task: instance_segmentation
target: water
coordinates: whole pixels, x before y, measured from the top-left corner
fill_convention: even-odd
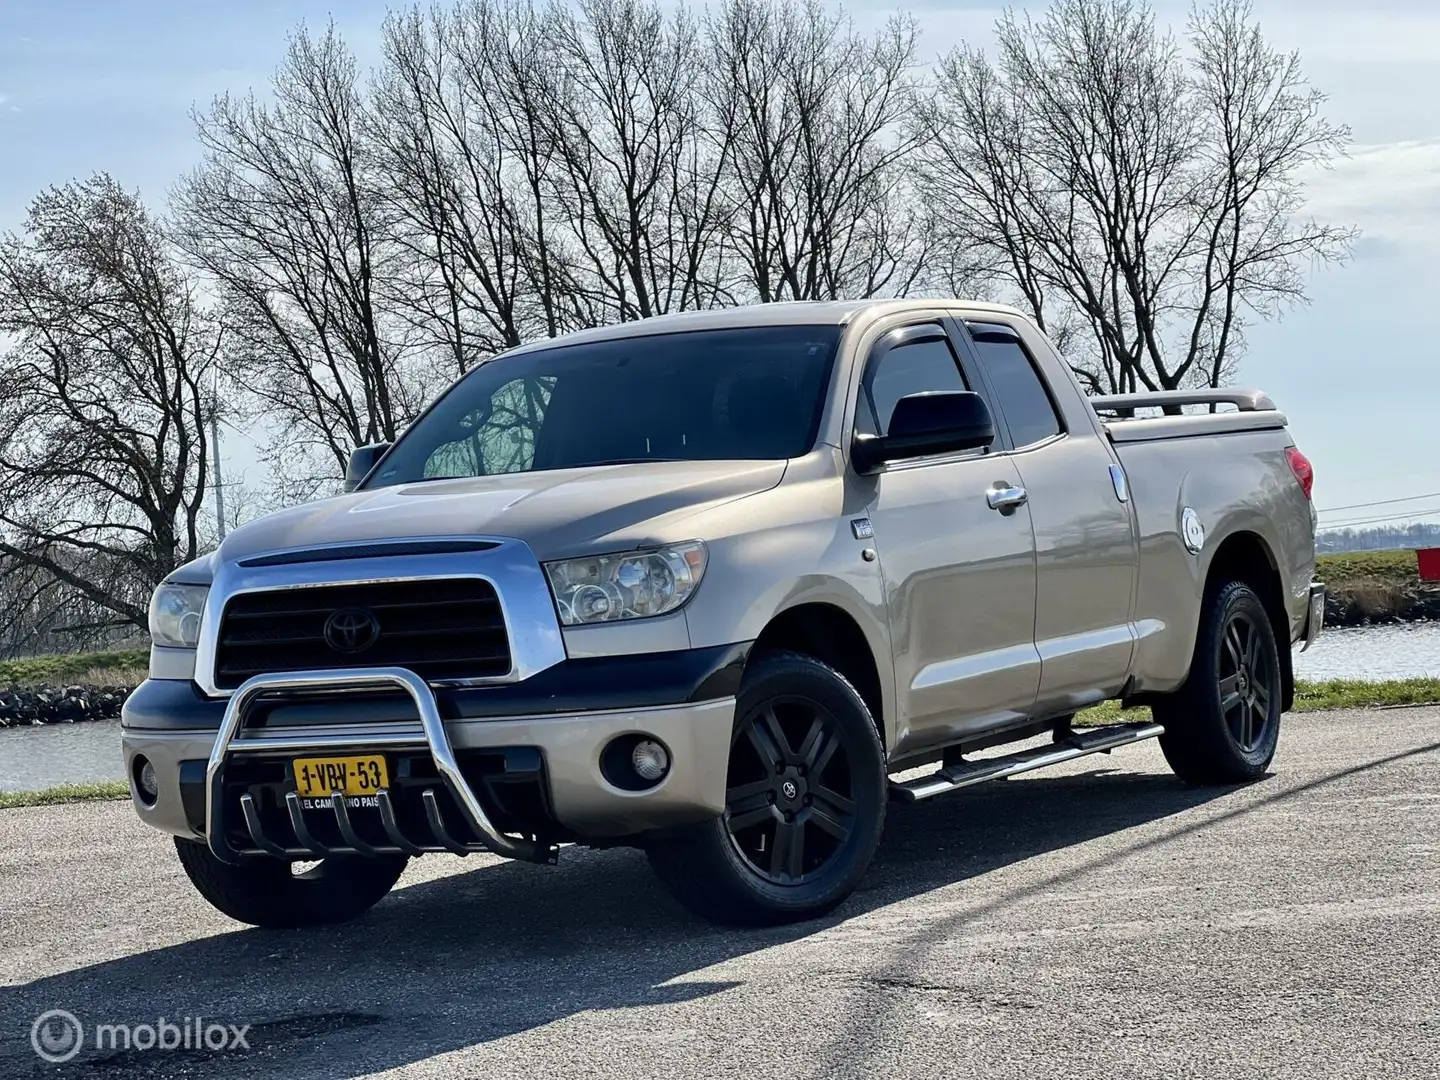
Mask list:
[[[121,752],[119,720],[109,720],[0,730],[0,791],[40,790],[60,784],[125,779]]]
[[[124,779],[118,721],[104,721],[6,730],[0,730],[0,791],[37,790],[61,783]],[[1440,677],[1440,622],[1425,622],[1377,627],[1327,630],[1307,653],[1295,652],[1295,669],[1299,678],[1314,680],[1345,678],[1377,680],[1429,676]]]
[[[1325,630],[1308,652],[1293,654],[1297,678],[1316,680],[1341,678],[1379,680],[1425,677],[1440,677],[1440,622],[1429,621],[1371,627]]]

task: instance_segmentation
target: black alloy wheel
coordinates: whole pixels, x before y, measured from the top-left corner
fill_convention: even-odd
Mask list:
[[[853,796],[849,754],[837,720],[814,701],[796,697],[777,697],[764,702],[736,725],[730,757],[725,822],[732,844],[754,872],[775,884],[799,884],[823,872],[843,849],[855,828],[856,805]]]
[[[1187,680],[1176,690],[1157,699],[1152,706],[1154,719],[1166,729],[1159,742],[1167,761],[1180,778],[1191,784],[1223,784],[1256,780],[1265,774],[1277,749],[1284,692],[1284,677],[1272,618],[1257,594],[1247,582],[1229,581],[1214,587],[1207,595],[1197,630],[1195,648]]]
[[[1226,724],[1242,752],[1251,753],[1266,740],[1272,713],[1271,703],[1281,692],[1278,668],[1272,653],[1264,648],[1264,635],[1250,615],[1242,611],[1235,611],[1227,623],[1219,655],[1218,688],[1221,708]]]
[[[870,708],[845,675],[815,657],[767,649],[750,658],[737,700],[725,781],[725,810],[711,819],[653,834],[644,842],[649,861],[666,886],[689,908],[712,921],[733,925],[771,925],[813,918],[831,911],[853,891],[869,865],[883,833],[888,787],[885,748]]]

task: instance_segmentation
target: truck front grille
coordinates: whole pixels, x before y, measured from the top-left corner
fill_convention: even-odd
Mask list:
[[[216,647],[215,686],[231,690],[253,675],[323,668],[401,666],[431,680],[504,676],[511,668],[509,645],[498,597],[490,582],[476,578],[449,578],[307,587],[239,594],[229,600],[223,613]]]

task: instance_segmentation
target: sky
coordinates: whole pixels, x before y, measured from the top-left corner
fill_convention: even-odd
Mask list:
[[[1300,51],[1310,82],[1328,94],[1327,116],[1353,132],[1349,157],[1308,182],[1309,207],[1317,216],[1362,230],[1351,263],[1316,273],[1309,283],[1311,303],[1274,323],[1254,326],[1236,383],[1267,390],[1287,415],[1298,444],[1316,466],[1315,500],[1322,511],[1437,492],[1432,498],[1367,510],[1322,512],[1322,525],[1400,512],[1440,521],[1440,379],[1434,313],[1440,301],[1440,77],[1440,4],[1432,0],[1254,0],[1255,15],[1273,45]],[[291,28],[302,21],[319,26],[333,16],[364,65],[375,61],[385,4],[362,0],[279,0],[266,3],[202,0],[0,0],[0,231],[19,228],[28,201],[43,187],[104,170],[157,206],[198,157],[190,112],[224,90],[263,89]],[[988,45],[1000,5],[951,0],[921,0],[906,6],[921,22],[927,60],[964,41]],[[263,475],[242,435],[227,436],[227,456],[256,484]],[[856,0],[845,7],[863,26],[882,23],[896,5]],[[1189,4],[1156,0],[1160,20],[1182,27]]]

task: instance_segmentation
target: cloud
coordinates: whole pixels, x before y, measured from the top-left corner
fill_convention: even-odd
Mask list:
[[[1257,6],[1256,19],[1267,38],[1284,49],[1298,49],[1305,60],[1368,61],[1408,62],[1440,59],[1440,9],[1429,0],[1422,3],[1378,6],[1326,4],[1318,11],[1313,0],[1279,7]]]
[[[1322,220],[1359,226],[1371,245],[1368,251],[1356,254],[1375,256],[1400,248],[1431,247],[1440,239],[1440,138],[1353,147],[1350,155],[1330,169],[1310,176],[1307,185],[1307,208]]]
[[[1353,243],[1352,254],[1355,259],[1369,259],[1386,258],[1402,253],[1404,249],[1402,245],[1392,240],[1382,237],[1367,234],[1363,234]]]

